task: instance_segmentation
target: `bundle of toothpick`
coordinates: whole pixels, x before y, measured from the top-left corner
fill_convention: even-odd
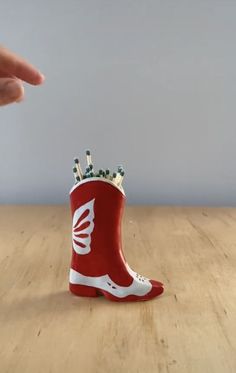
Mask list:
[[[111,173],[109,169],[104,170],[100,169],[96,172],[93,164],[90,150],[86,150],[86,161],[87,165],[84,173],[83,171],[80,162],[78,158],[75,158],[74,161],[75,164],[73,168],[73,172],[75,180],[75,185],[79,182],[84,179],[91,178],[104,178],[104,179],[112,181],[113,183],[119,187],[121,187],[124,176],[124,170],[122,166],[121,165],[117,167],[117,171],[112,173]]]

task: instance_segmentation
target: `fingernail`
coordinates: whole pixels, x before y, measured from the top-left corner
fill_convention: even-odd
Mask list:
[[[41,83],[43,83],[45,79],[45,75],[40,72]]]
[[[18,103],[22,102],[24,99],[24,95],[22,95],[18,98],[17,98],[15,102]]]
[[[14,81],[11,81],[6,84],[5,83],[5,87],[3,87],[3,94],[9,97],[10,98],[16,98],[16,99],[21,97],[21,89],[22,89],[18,82]]]

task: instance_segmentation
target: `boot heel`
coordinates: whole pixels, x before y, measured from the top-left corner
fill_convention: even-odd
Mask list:
[[[70,282],[69,287],[70,291],[74,294],[78,296],[91,297],[98,297],[99,295],[96,289],[97,288],[95,288],[88,286],[76,284],[71,284]]]

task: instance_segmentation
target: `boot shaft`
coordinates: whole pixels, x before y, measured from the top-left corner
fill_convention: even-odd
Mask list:
[[[72,268],[88,275],[93,276],[100,276],[109,272],[112,265],[114,272],[114,278],[120,278],[120,268],[124,266],[125,259],[122,252],[121,241],[121,224],[125,201],[125,195],[123,191],[108,180],[97,178],[85,179],[73,187],[70,194],[71,209],[73,222],[72,233],[72,244],[73,248],[72,261]],[[125,283],[130,283],[131,277],[124,270],[124,277]]]

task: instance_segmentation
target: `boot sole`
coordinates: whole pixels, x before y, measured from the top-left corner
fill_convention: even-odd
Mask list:
[[[84,285],[74,284],[69,283],[69,288],[71,292],[72,293],[77,296],[86,297],[96,297],[103,296],[108,300],[116,302],[145,301],[152,299],[162,294],[165,288],[161,287],[160,288],[159,293],[154,296],[150,297],[150,293],[149,293],[144,296],[129,295],[123,298],[120,298],[116,297],[108,292],[97,288]]]

